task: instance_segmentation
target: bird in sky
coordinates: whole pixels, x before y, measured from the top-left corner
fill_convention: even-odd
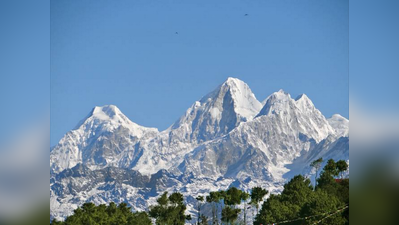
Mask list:
[[[178,34],[178,32],[175,32],[175,34]]]
[[[246,16],[248,16],[248,14],[243,15]]]

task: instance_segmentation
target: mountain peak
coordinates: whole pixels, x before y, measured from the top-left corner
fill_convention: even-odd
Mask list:
[[[233,77],[228,77],[226,80],[226,82],[233,81],[233,82],[238,81],[243,82],[243,81],[237,78]]]
[[[172,125],[172,130],[183,130],[191,140],[196,140],[205,141],[225,134],[235,128],[239,123],[251,120],[259,112],[262,107],[262,105],[256,98],[249,87],[246,83],[236,78],[229,77],[229,78],[214,90],[192,105],[181,118]]]
[[[275,112],[273,111],[278,111],[278,112],[288,108],[292,101],[290,94],[286,92],[282,89],[278,90],[280,91],[275,92],[268,97],[266,99],[263,107],[259,113],[258,116],[265,115],[270,115],[268,114]]]
[[[224,85],[228,85],[229,89],[225,91],[229,91],[232,99],[234,102],[234,109],[236,113],[242,116],[247,119],[251,119],[259,112],[262,107],[262,105],[256,98],[252,91],[246,83],[238,78],[228,77],[226,81],[222,85],[222,90]]]
[[[291,95],[287,92],[282,89],[280,89],[280,90],[271,94],[268,98],[273,97],[271,98],[278,99],[291,99]]]
[[[130,122],[128,118],[114,105],[105,105],[103,106],[95,106],[86,117],[79,122],[75,127],[74,130],[78,129],[83,125],[89,121],[94,121],[92,120],[101,121],[113,122],[120,121],[125,121],[129,123]]]
[[[100,126],[107,130],[113,130],[121,126],[125,127],[132,131],[132,134],[137,135],[135,136],[141,137],[144,133],[146,131],[158,132],[157,128],[150,128],[141,126],[133,122],[125,115],[121,111],[117,106],[113,105],[105,105],[103,106],[96,106],[91,110],[90,114],[83,119],[78,124],[75,128],[75,130],[80,129],[82,126],[87,127],[95,127]]]
[[[248,120],[252,119],[260,110],[262,108],[262,104],[258,101],[250,88],[245,82],[237,78],[229,77],[220,85],[213,91],[201,99],[200,102],[202,104],[206,104],[210,101],[217,104],[221,104],[230,98],[232,105],[232,109],[234,109],[235,113]],[[220,107],[218,110],[222,110]]]
[[[233,86],[239,84],[244,83],[243,81],[237,78],[232,77],[228,77],[224,83],[225,84],[231,85]]]
[[[281,89],[277,92],[274,92],[280,94],[289,95],[289,93],[284,91],[285,90]]]
[[[334,119],[346,121],[350,121],[348,119],[343,116],[339,114],[334,114],[328,119]]]
[[[328,123],[332,126],[338,136],[348,136],[349,134],[349,120],[339,114],[335,114],[331,116],[333,117],[327,119]]]
[[[123,115],[121,111],[114,105],[105,105],[103,106],[95,106],[92,111],[91,114],[91,116],[98,117],[96,118],[103,119],[113,118],[117,115]]]
[[[295,98],[295,101],[297,101],[303,98],[304,99],[309,99],[307,95],[303,93],[299,95]]]
[[[237,78],[229,77],[228,77],[226,81],[220,86],[222,87],[227,86],[231,89],[233,90],[237,89],[240,90],[249,89],[249,86],[243,81]]]
[[[315,107],[313,103],[306,94],[300,94],[295,100],[295,102],[298,108],[302,110],[314,109]]]

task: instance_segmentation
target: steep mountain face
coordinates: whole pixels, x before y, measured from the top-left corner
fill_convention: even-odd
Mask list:
[[[195,196],[202,193],[235,186],[247,190],[256,185],[267,187],[270,192],[278,192],[286,180],[297,174],[307,174],[311,176],[313,172],[309,166],[310,162],[319,157],[349,160],[348,120],[337,115],[327,120],[307,96],[303,94],[294,99],[287,93],[281,90],[272,94],[262,104],[258,101],[246,83],[235,78],[229,78],[213,91],[192,105],[181,118],[165,131],[160,132],[156,129],[142,127],[132,122],[115,106],[95,107],[89,115],[73,130],[67,133],[51,151],[50,156],[51,178],[50,182],[51,204],[51,215],[61,218],[86,201],[92,201],[98,204],[113,201],[117,202],[126,201],[136,210],[145,210],[164,191],[179,191],[188,196]],[[193,209],[195,201],[192,197],[187,197],[188,209]]]
[[[251,120],[258,113],[262,106],[250,89],[243,81],[233,78],[228,78],[225,82],[212,92],[204,97],[199,101],[195,102],[179,120],[172,125],[170,134],[176,136],[182,141],[194,143],[201,143],[226,134],[235,128],[239,123]]]

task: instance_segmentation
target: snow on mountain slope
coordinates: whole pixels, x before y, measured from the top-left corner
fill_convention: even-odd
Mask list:
[[[271,117],[275,117],[275,119],[288,124],[295,127],[296,131],[308,135],[314,139],[318,142],[325,138],[329,135],[335,133],[334,129],[331,127],[326,119],[322,114],[314,105],[310,99],[304,94],[298,96],[295,100],[291,98],[290,94],[287,93],[282,90],[274,93],[268,97],[266,102],[264,106],[260,112],[257,116],[258,117],[263,115]]]
[[[270,95],[265,105],[256,118],[251,121],[241,124],[225,136],[200,146],[186,156],[185,160],[178,168],[182,173],[193,174],[198,177],[232,177],[242,179],[253,177],[261,178],[265,180],[276,181],[283,179],[283,174],[289,171],[284,166],[290,163],[303,152],[309,151],[312,145],[318,143],[330,135],[334,136],[335,133],[321,112],[315,108],[313,104],[306,95],[301,95],[297,100],[293,100],[288,93],[281,90]]]
[[[163,132],[155,139],[142,142],[140,147],[143,149],[143,153],[134,168],[144,174],[152,174],[161,169],[168,169],[179,164],[187,153],[191,151],[200,144],[222,136],[226,134],[243,122],[249,121],[258,113],[262,106],[261,105],[246,83],[236,78],[228,78],[224,83],[219,86],[213,91],[192,105],[180,119],[173,124],[170,128]]]
[[[336,132],[338,136],[345,136],[345,137],[349,136],[349,120],[342,116],[338,114],[334,114],[331,118],[328,119],[329,124],[331,125]]]
[[[303,174],[311,178],[312,182],[315,175],[315,170],[310,165],[315,159],[323,158],[324,162],[322,165],[323,167],[327,163],[328,159],[334,159],[335,161],[342,160],[346,160],[349,164],[349,137],[342,136],[337,138],[336,136],[331,135],[319,143],[312,146],[308,152],[303,152],[300,157],[296,158],[293,162],[286,166],[290,171],[284,175],[284,179],[290,179],[294,176],[298,174]]]
[[[241,122],[249,121],[258,113],[262,106],[250,89],[246,83],[238,79],[229,77],[225,82],[200,100],[195,102],[178,121],[173,124],[171,128],[171,134],[179,137],[181,141],[187,141],[196,143],[200,143],[220,136],[226,134],[237,126]]]
[[[51,215],[61,218],[86,201],[92,201],[99,204],[109,201],[121,202],[126,200],[134,209],[144,210],[164,191],[180,191],[187,197],[188,209],[193,208],[195,201],[191,196],[232,186],[247,190],[259,184],[274,193],[279,191],[287,178],[294,174],[313,174],[308,164],[317,157],[349,160],[348,122],[345,118],[335,115],[327,120],[307,96],[303,94],[294,99],[287,93],[281,90],[270,95],[263,104],[258,101],[246,83],[235,78],[228,78],[224,83],[192,105],[181,118],[166,130],[161,132],[154,128],[146,128],[133,123],[115,106],[95,107],[89,115],[79,123],[75,129],[67,133],[50,152],[51,181],[50,179]]]
[[[50,152],[50,167],[53,172],[60,172],[65,169],[74,167],[77,163],[84,163],[90,167],[95,168],[98,166],[112,165],[116,163],[120,153],[127,149],[132,148],[141,138],[153,137],[159,133],[157,129],[153,128],[146,128],[136,124],[131,121],[115,106],[111,105],[100,107],[95,107],[88,116],[77,125],[74,130],[68,132]]]

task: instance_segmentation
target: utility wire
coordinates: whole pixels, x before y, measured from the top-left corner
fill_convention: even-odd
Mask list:
[[[266,225],[275,225],[288,223],[297,221],[301,220],[305,220],[316,217],[321,216],[327,215],[327,216],[316,222],[313,224],[317,224],[319,223],[325,219],[338,213],[343,210],[344,210],[350,206],[347,205],[343,207],[332,212],[328,212],[320,214],[309,216],[304,217],[291,220],[287,220],[273,223],[269,223]]]
[[[340,209],[333,213],[328,215],[325,217],[314,223],[312,224],[318,224],[324,220],[324,219],[328,219],[327,218],[332,216],[349,207],[350,206],[345,206],[344,208]]]

